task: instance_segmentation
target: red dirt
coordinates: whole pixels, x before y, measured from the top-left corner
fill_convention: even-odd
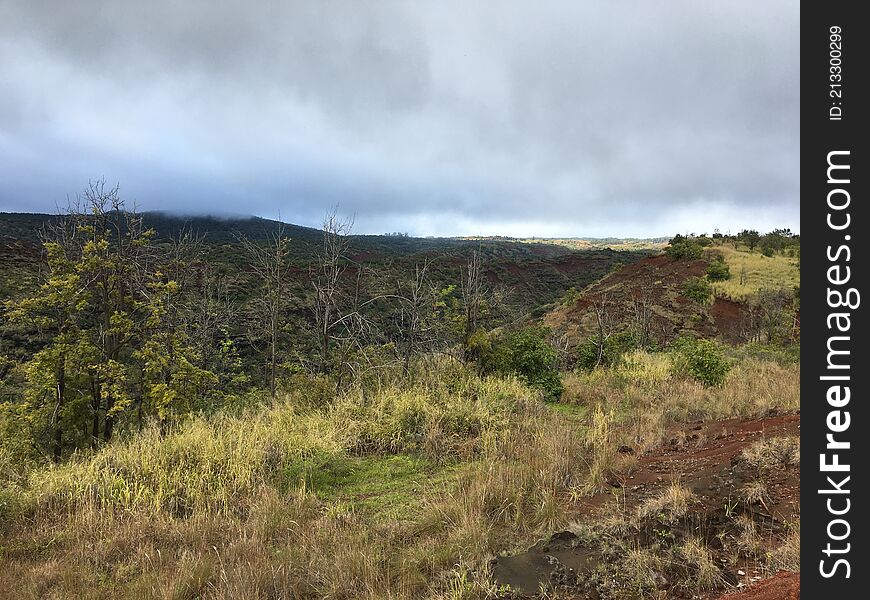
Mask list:
[[[731,343],[739,343],[743,337],[743,330],[748,316],[746,305],[723,298],[716,298],[710,308],[710,313],[721,336],[727,341]]]
[[[677,478],[692,489],[701,503],[709,510],[719,509],[731,494],[738,495],[734,490],[740,488],[750,476],[734,465],[742,451],[759,439],[800,435],[800,414],[790,414],[757,419],[734,419],[701,423],[684,424],[672,429],[665,445],[639,457],[635,468],[628,474],[614,479],[613,484],[626,490],[625,504],[631,509]],[[784,523],[799,513],[799,470],[795,468],[768,474],[768,486],[777,492],[766,507],[755,507],[757,514]],[[613,497],[610,493],[603,493],[586,500],[592,505],[602,506]]]
[[[759,582],[746,590],[721,596],[719,600],[800,600],[800,573],[783,571],[770,578]]]
[[[593,523],[614,513],[631,515],[645,500],[659,496],[675,479],[693,491],[694,497],[686,524],[672,529],[675,535],[694,535],[700,527],[710,539],[710,548],[722,565],[722,574],[728,588],[745,588],[747,592],[723,597],[729,600],[793,600],[799,598],[799,574],[778,574],[770,584],[758,578],[764,576],[764,565],[750,555],[734,556],[734,544],[738,535],[733,525],[737,514],[747,515],[755,522],[766,549],[772,550],[782,544],[788,533],[788,523],[800,514],[799,467],[792,464],[765,474],[770,498],[764,503],[749,504],[740,499],[743,485],[756,479],[758,475],[740,456],[743,451],[757,441],[777,437],[798,437],[800,433],[800,414],[773,415],[762,418],[729,420],[678,424],[670,429],[663,445],[639,456],[628,473],[613,477],[610,484],[619,493],[603,492],[573,505],[579,522]],[[530,590],[548,581],[581,600],[589,600],[598,596],[581,591],[584,577],[601,559],[594,547],[586,547],[570,532],[561,532],[537,544],[524,553],[496,559],[493,563],[493,572],[498,582],[511,584],[515,589]],[[672,589],[666,589],[667,597],[685,597]],[[720,545],[714,549],[713,537],[720,540]],[[721,591],[704,598],[719,598]],[[579,577],[574,584],[570,578]],[[630,454],[635,449],[625,448]]]
[[[606,297],[609,317],[615,323],[632,323],[636,317],[635,301],[641,301],[651,308],[650,333],[658,342],[666,344],[683,330],[688,330],[704,337],[718,337],[726,343],[738,343],[742,341],[746,309],[743,304],[723,299],[716,299],[711,306],[703,305],[683,295],[686,282],[691,278],[704,276],[709,262],[702,260],[675,260],[664,254],[646,258],[623,267],[586,288],[580,298],[571,306],[558,308],[544,317],[547,325],[572,337],[587,337],[594,334],[597,323],[592,302]]]

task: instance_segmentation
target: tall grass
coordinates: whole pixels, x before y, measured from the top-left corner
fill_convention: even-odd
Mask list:
[[[674,375],[670,367],[668,354],[635,352],[622,365],[606,370],[596,370],[590,373],[574,373],[567,376],[562,402],[591,406],[600,405],[613,412],[614,426],[620,430],[623,442],[643,450],[661,444],[666,437],[668,428],[672,423],[743,417],[759,417],[775,412],[792,412],[800,408],[800,367],[796,364],[785,364],[752,358],[744,359],[731,368],[722,387],[708,387],[691,378]]]
[[[746,359],[732,369],[722,388],[710,388],[672,374],[666,355],[634,353],[618,368],[567,377],[565,401],[588,405],[582,424],[546,407],[533,390],[512,378],[479,378],[473,371],[447,364],[421,371],[414,381],[353,388],[328,402],[306,400],[304,385],[273,404],[232,414],[193,419],[162,435],[156,428],[59,465],[22,471],[0,453],[0,596],[13,589],[15,598],[329,598],[336,599],[485,598],[495,589],[486,576],[488,560],[498,553],[523,547],[542,534],[567,526],[570,497],[606,486],[609,470],[620,467],[619,443],[654,446],[674,421],[764,414],[771,410],[791,410],[799,407],[798,366]],[[370,498],[348,498],[347,493],[376,494],[383,488],[354,479],[374,475],[404,487],[388,501],[407,504],[407,510],[367,510]],[[685,548],[699,573],[708,567],[700,548]],[[414,476],[390,473],[394,464],[404,464]],[[640,573],[649,571],[638,556]]]
[[[520,545],[566,522],[561,494],[585,476],[583,437],[540,402],[536,393],[514,379],[484,378],[465,372],[422,379],[412,385],[350,390],[319,410],[292,397],[244,414],[192,419],[165,435],[154,429],[63,465],[36,469],[15,485],[16,505],[5,513],[0,561],[0,590],[16,589],[16,597],[141,598],[482,598],[490,588],[481,574],[493,554]],[[356,510],[353,505],[321,493],[299,474],[310,463],[329,469],[331,462],[362,456],[377,458],[395,453],[416,455],[454,474],[437,486],[418,485],[412,517],[397,520]]]

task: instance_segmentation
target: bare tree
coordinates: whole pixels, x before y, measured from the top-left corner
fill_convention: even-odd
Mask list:
[[[340,219],[335,208],[324,217],[322,245],[314,266],[311,279],[315,294],[314,303],[315,322],[319,348],[319,369],[322,374],[330,370],[331,352],[336,329],[343,324],[349,326],[353,316],[348,314],[342,315],[339,307],[341,278],[347,267],[348,260],[349,237],[353,227],[353,218]],[[355,298],[358,305],[361,273],[359,270]]]
[[[593,296],[591,300],[596,319],[596,342],[597,350],[596,367],[603,363],[606,344],[607,339],[612,335],[614,329],[614,325],[612,313],[612,302],[609,300],[607,292],[602,292]]]
[[[289,239],[285,234],[285,224],[280,221],[277,230],[269,236],[265,243],[257,243],[243,236],[239,238],[249,257],[251,268],[262,284],[262,293],[255,303],[258,315],[262,316],[268,341],[267,356],[270,395],[274,398],[276,394],[277,366],[278,361],[279,339],[287,303],[288,280]]]
[[[633,322],[637,346],[644,349],[648,348],[652,340],[652,319],[654,314],[649,297],[646,293],[642,293],[633,299]]]
[[[793,297],[789,291],[784,289],[761,289],[758,293],[756,302],[759,308],[760,324],[768,342],[774,343],[782,341],[788,337],[794,326],[794,317],[792,305]]]
[[[409,375],[411,358],[414,354],[432,343],[434,328],[431,323],[435,301],[435,291],[428,278],[429,261],[425,261],[422,265],[415,264],[413,277],[404,286],[398,281],[396,286],[399,303],[398,327],[401,343],[401,355],[404,373]]]
[[[478,328],[482,308],[485,298],[486,290],[482,278],[482,262],[480,250],[473,250],[464,269],[460,274],[460,279],[464,312],[463,349],[463,358],[466,363],[472,359],[471,340]]]

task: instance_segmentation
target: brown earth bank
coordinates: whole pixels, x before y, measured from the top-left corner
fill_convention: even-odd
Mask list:
[[[684,289],[690,279],[704,277],[709,262],[705,260],[676,260],[662,253],[622,267],[584,289],[582,295],[572,304],[557,308],[543,317],[547,325],[574,340],[594,335],[598,325],[596,306],[604,302],[608,320],[616,325],[632,323],[642,305],[651,311],[649,322],[650,335],[659,343],[666,344],[683,332],[688,332],[705,337],[717,337],[723,341],[734,344],[743,342],[748,314],[746,304],[716,297],[710,305],[702,304],[685,296]]]
[[[800,414],[772,415],[762,418],[728,420],[682,424],[672,428],[666,444],[636,458],[636,462],[624,472],[611,475],[610,490],[577,502],[578,523],[535,544],[526,552],[494,559],[491,566],[495,582],[512,590],[508,598],[533,598],[540,589],[558,589],[562,597],[583,600],[632,597],[630,587],[611,566],[635,551],[666,552],[661,568],[651,569],[648,593],[657,598],[719,598],[725,590],[756,589],[772,573],[764,558],[784,544],[800,514],[799,495],[799,444],[797,460],[763,469],[763,478],[747,454],[760,448],[779,448],[777,440],[789,440],[796,445],[800,430]],[[708,548],[715,573],[712,589],[691,589],[691,582],[699,577],[693,568],[677,564],[682,543],[698,539]],[[684,514],[671,518],[656,500],[666,496],[676,481],[689,497]],[[747,497],[746,489],[763,479],[765,491],[756,498]],[[747,528],[751,529],[754,550],[747,551]],[[636,450],[621,446],[618,452],[632,456]],[[786,599],[798,596],[763,596],[757,598]],[[792,587],[783,586],[784,593],[791,593]],[[752,595],[736,597],[755,599]]]

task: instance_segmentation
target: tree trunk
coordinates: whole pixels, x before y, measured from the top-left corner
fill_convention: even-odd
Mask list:
[[[60,362],[58,366],[57,376],[56,397],[56,403],[54,415],[54,426],[55,424],[53,447],[53,456],[54,462],[59,463],[62,456],[62,438],[63,434],[60,415],[60,411],[64,401],[65,393],[65,357],[61,354]]]
[[[107,396],[106,403],[106,414],[103,431],[103,438],[104,442],[108,443],[111,438],[113,430],[114,416],[109,414],[113,406],[113,402],[111,398]]]
[[[270,382],[270,393],[273,400],[276,396],[276,356],[277,334],[277,315],[273,312],[271,337]]]
[[[95,449],[98,445],[100,433],[100,420],[99,413],[101,402],[99,386],[95,380],[91,378],[90,383],[91,387],[93,416],[92,419],[91,446]]]

